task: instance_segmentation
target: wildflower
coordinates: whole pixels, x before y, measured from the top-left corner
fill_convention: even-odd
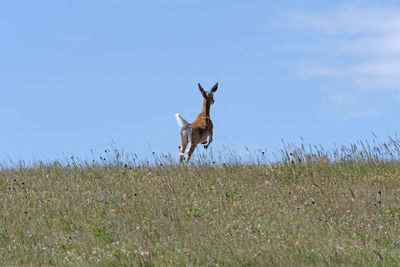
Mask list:
[[[33,237],[33,233],[32,232],[28,230],[26,233],[27,238],[29,239]]]
[[[317,217],[317,223],[320,224],[321,220],[321,218],[319,217]]]
[[[141,251],[140,250],[139,255],[143,257],[147,257],[150,256],[150,252],[146,251]]]

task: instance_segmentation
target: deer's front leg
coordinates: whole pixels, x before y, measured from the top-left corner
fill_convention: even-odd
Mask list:
[[[209,146],[213,140],[213,133],[212,129],[210,129],[209,138],[209,140],[207,144],[205,145],[204,146],[205,149],[208,149]]]

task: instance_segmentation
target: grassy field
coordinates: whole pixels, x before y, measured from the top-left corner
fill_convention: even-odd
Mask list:
[[[287,145],[281,152],[281,160],[265,163],[263,151],[253,151],[249,161],[231,154],[224,164],[212,157],[208,160],[198,157],[197,163],[187,167],[179,167],[167,156],[158,156],[153,165],[122,159],[119,153],[89,163],[72,159],[62,163],[57,162],[37,163],[30,167],[22,164],[2,165],[0,172],[0,265],[115,266],[184,266],[188,265],[233,266],[400,266],[400,170],[398,141],[390,139],[387,143],[371,145],[360,143],[326,152],[321,148]],[[226,151],[214,154],[226,155]]]

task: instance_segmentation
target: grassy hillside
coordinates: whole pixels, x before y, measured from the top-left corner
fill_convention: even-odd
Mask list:
[[[3,166],[0,172],[0,265],[90,265],[109,266],[132,265],[142,266],[179,265],[280,266],[327,265],[400,266],[400,165],[396,158],[396,145],[390,143],[372,147],[356,145],[326,153],[322,150],[288,147],[282,151],[282,159],[274,163],[263,163],[257,155],[252,158],[253,163],[241,164],[239,159],[232,164],[205,162],[184,168],[172,164],[166,155],[164,161],[152,166],[119,161],[119,155],[109,164],[103,157],[101,162],[88,163],[71,160],[67,164],[53,163],[37,164],[33,167],[17,166]]]

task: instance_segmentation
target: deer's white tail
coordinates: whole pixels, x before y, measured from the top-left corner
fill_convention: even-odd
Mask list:
[[[177,119],[177,121],[181,128],[186,128],[190,125],[189,124],[186,120],[181,117],[179,113],[175,114],[175,115]]]

